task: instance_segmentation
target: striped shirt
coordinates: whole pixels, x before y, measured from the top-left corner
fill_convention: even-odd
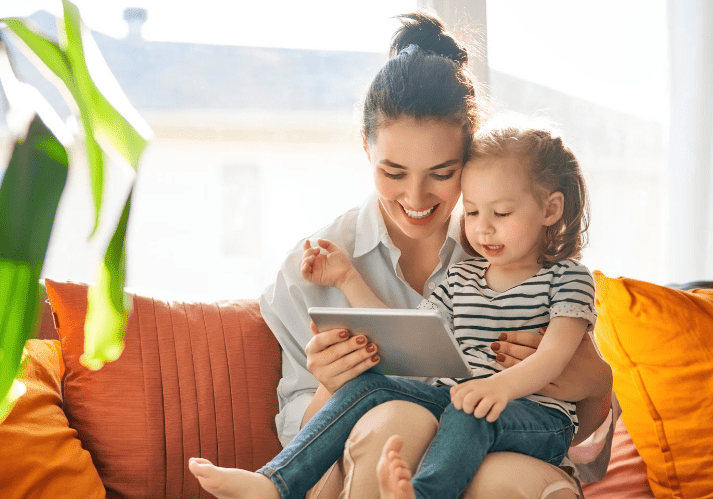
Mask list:
[[[518,285],[503,292],[496,292],[490,289],[484,276],[489,264],[484,258],[473,258],[454,265],[449,270],[446,278],[418,308],[437,309],[447,321],[473,373],[472,379],[488,377],[504,369],[495,360],[496,354],[490,347],[502,331],[529,331],[536,333],[550,322],[551,318],[561,316],[583,318],[589,322],[588,331],[593,329],[596,318],[594,303],[594,281],[588,269],[575,260],[567,260],[546,264],[537,274]],[[577,426],[575,404],[535,394],[525,397],[535,402],[556,409],[567,414]],[[463,380],[451,378],[440,378],[436,384],[443,386],[451,386]]]

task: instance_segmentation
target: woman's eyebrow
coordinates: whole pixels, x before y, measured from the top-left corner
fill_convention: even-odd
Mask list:
[[[445,168],[452,166],[461,162],[460,160],[456,159],[452,159],[429,168],[429,171],[437,170]],[[383,159],[378,163],[392,168],[407,170],[408,168],[399,164],[394,162],[387,159]]]

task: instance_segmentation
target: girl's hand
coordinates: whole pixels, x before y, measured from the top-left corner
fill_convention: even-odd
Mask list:
[[[487,378],[470,380],[454,386],[450,389],[451,401],[456,409],[461,410],[468,414],[472,414],[477,418],[486,417],[486,420],[491,423],[497,420],[500,414],[510,400],[509,391],[508,386],[495,376]]]
[[[313,248],[309,240],[306,240],[303,246],[304,251],[301,269],[301,275],[308,281],[319,285],[339,288],[343,284],[350,273],[356,272],[351,262],[344,252],[337,246],[330,241],[319,239],[317,242],[318,246]],[[323,248],[327,253],[321,251]]]
[[[608,365],[598,354],[589,334],[585,334],[582,341],[562,374],[540,392],[540,394],[561,400],[576,402],[586,398],[603,396],[611,391],[611,371]],[[511,331],[500,334],[499,341],[492,343],[491,347],[497,354],[496,362],[507,368],[516,364],[533,354],[542,340],[542,336],[523,331]],[[542,333],[546,335],[546,328],[542,328]]]
[[[305,348],[307,356],[307,368],[331,395],[346,382],[379,363],[379,358],[376,345],[368,342],[367,338],[362,335],[350,338],[349,332],[343,329],[335,329],[321,332],[317,330],[315,323],[311,321],[311,328],[314,335]]]

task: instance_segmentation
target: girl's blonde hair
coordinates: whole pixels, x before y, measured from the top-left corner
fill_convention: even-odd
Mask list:
[[[577,259],[581,258],[581,251],[587,242],[586,232],[589,225],[590,212],[586,185],[578,161],[569,147],[565,145],[561,137],[547,120],[509,115],[488,123],[475,134],[468,160],[476,160],[480,158],[517,156],[526,169],[533,186],[534,193],[543,203],[552,192],[561,192],[564,196],[564,207],[562,217],[555,224],[546,228],[542,251],[538,262],[543,264],[572,258]],[[479,256],[467,240],[465,233],[465,214],[461,218],[461,238],[464,249],[470,254]]]

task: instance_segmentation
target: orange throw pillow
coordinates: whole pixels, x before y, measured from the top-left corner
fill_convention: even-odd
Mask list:
[[[599,314],[595,330],[595,337],[602,354],[613,370],[615,392],[623,410],[622,417],[637,449],[646,464],[649,483],[656,498],[713,499],[713,290],[681,291],[627,278],[612,279],[594,271],[596,286],[596,304]]]
[[[30,339],[25,346],[26,363],[21,379],[27,391],[21,396],[8,416],[0,425],[0,498],[52,499],[74,498],[105,499],[105,490],[88,452],[82,448],[76,431],[70,428],[62,408],[61,383],[61,355],[59,341]]]
[[[281,358],[278,344],[260,314],[257,300],[205,302],[171,302],[132,294],[133,308],[125,332],[125,348],[120,358],[97,371],[90,371],[79,363],[83,348],[87,295],[87,284],[60,282],[45,279],[45,285],[57,322],[66,369],[64,381],[65,411],[72,427],[78,430],[81,441],[91,454],[110,498],[132,499],[161,497],[190,499],[207,496],[186,466],[190,457],[203,457],[220,466],[257,470],[281,450],[273,420],[278,408],[276,388],[281,375]]]

